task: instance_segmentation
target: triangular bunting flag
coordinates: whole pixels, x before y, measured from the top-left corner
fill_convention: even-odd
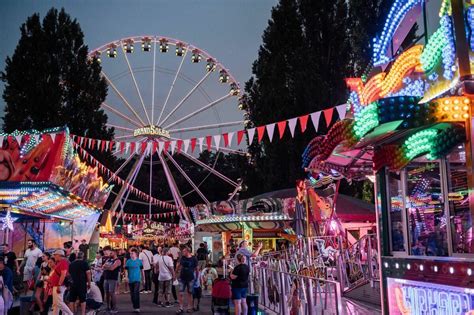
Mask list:
[[[185,139],[184,141],[183,139],[184,147],[184,152],[187,153],[189,147],[190,141],[189,139]]]
[[[176,140],[172,140],[170,143],[171,149],[171,155],[173,155],[176,147]]]
[[[228,135],[228,147],[231,147],[232,145],[233,135],[234,137],[235,132],[229,132]]]
[[[152,155],[156,153],[158,144],[156,141],[153,141],[152,153],[151,153]]]
[[[336,106],[336,109],[338,113],[339,119],[342,120],[344,119],[346,114],[347,104],[344,104]]]
[[[322,112],[324,112],[324,116],[326,123],[326,125],[328,128],[331,122],[334,109],[335,108],[330,108],[328,109],[327,109]]]
[[[204,137],[200,137],[198,140],[200,149],[200,152],[202,152],[203,143],[204,141]]]
[[[18,146],[20,146],[22,141],[23,136],[21,135],[16,135],[18,136],[14,136],[18,144]]]
[[[287,121],[285,120],[286,121],[281,121],[277,123],[279,134],[280,139],[282,139],[283,136],[285,131]]]
[[[56,134],[55,133],[51,133],[50,136],[53,144],[55,142]]]
[[[213,136],[206,136],[206,140],[207,150],[210,151],[211,151],[212,137]]]
[[[0,148],[4,147],[3,146],[4,139],[5,137],[4,136],[0,136]]]
[[[289,127],[292,138],[294,137],[295,128],[297,123],[297,118],[291,118],[293,119],[289,119],[288,122]]]
[[[261,126],[257,127],[257,136],[258,142],[259,144],[262,140],[265,132],[265,126]]]
[[[244,134],[246,132],[243,130],[239,130],[237,133],[237,145],[240,145],[241,142]]]
[[[138,154],[139,151],[141,146],[140,147],[140,142],[136,142],[134,153],[135,151],[135,154]]]
[[[299,119],[301,130],[302,133],[304,133],[307,127],[307,123],[309,118],[309,115],[303,115],[305,116],[300,116]]]
[[[40,135],[39,134],[35,134],[34,133],[33,138],[35,142],[35,144],[38,144]],[[0,142],[0,147],[3,141],[3,137]]]
[[[88,138],[87,146],[90,150],[91,148],[92,139],[90,138]]]
[[[128,154],[130,148],[130,144],[131,143],[127,142],[125,144],[125,153]]]
[[[310,114],[312,122],[316,132],[318,131],[320,118],[321,115],[321,111],[320,111]]]
[[[196,143],[197,138],[196,140],[196,138],[192,138],[191,141],[191,152],[193,153],[195,149]]]
[[[114,141],[110,141],[109,146],[109,151],[112,151],[114,143]]]
[[[170,141],[166,141],[164,145],[164,149],[165,153],[169,151]]]
[[[159,141],[158,144],[158,153],[161,154],[163,150],[164,146],[164,142],[163,141]]]
[[[135,142],[131,142],[130,145],[131,154],[133,154],[135,150],[136,143]]]
[[[222,134],[222,135],[224,142],[224,146],[227,147],[229,146],[229,142],[228,133],[226,133]]]
[[[97,149],[100,150],[102,144],[102,140],[98,139],[100,140],[97,140]]]
[[[249,145],[251,145],[252,144],[255,133],[255,128],[249,128],[251,129],[247,129],[248,137]]]
[[[120,150],[120,154],[123,154],[124,153],[125,145],[130,143],[126,142],[128,143],[120,142],[120,146],[119,144]],[[131,144],[134,146],[134,143]]]
[[[218,151],[220,146],[221,135],[215,135],[213,136],[215,145],[215,148],[216,146],[215,150]]]
[[[146,155],[150,155],[152,148],[152,144],[151,142],[147,142],[146,151]]]
[[[266,128],[267,132],[270,142],[272,141],[274,133],[275,125],[275,123],[270,124],[266,125]]]
[[[181,139],[177,141],[177,153],[180,153],[182,148],[183,143],[183,139],[182,141]]]

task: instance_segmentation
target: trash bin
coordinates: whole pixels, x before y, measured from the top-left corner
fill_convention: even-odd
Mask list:
[[[31,304],[32,300],[31,301],[31,296],[23,296],[25,297],[20,297],[20,315],[29,315],[30,313],[29,309],[30,309]]]
[[[247,300],[248,311],[248,315],[257,315],[258,313],[258,297],[260,297],[256,294],[249,294],[251,295],[247,295],[246,302]]]

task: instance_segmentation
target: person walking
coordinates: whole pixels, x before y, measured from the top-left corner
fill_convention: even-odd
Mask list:
[[[141,244],[143,245],[140,245],[140,250],[139,259],[142,261],[145,278],[144,277],[145,286],[144,284],[144,289],[141,291],[144,293],[151,293],[151,270],[153,263],[153,254],[147,249],[145,245]]]
[[[246,315],[248,311],[246,299],[249,283],[249,279],[250,269],[246,261],[246,256],[240,253],[239,252],[236,256],[238,265],[233,269],[230,275],[231,280],[232,280],[231,284],[232,292],[232,297],[234,304],[235,315]]]
[[[177,265],[177,272],[179,275],[179,279],[178,277],[180,287],[179,292],[179,302],[180,306],[176,314],[184,313],[185,297],[187,298],[188,313],[193,311],[192,302],[192,293],[194,281],[195,273],[198,267],[198,262],[196,258],[191,254],[191,250],[186,246],[184,246],[181,257]]]
[[[116,290],[118,278],[120,270],[121,262],[117,255],[116,251],[110,248],[109,253],[109,257],[103,265],[104,286],[104,290],[106,299],[107,306],[111,313],[117,313],[116,304]]]
[[[199,269],[202,270],[206,267],[208,258],[209,251],[205,248],[205,243],[200,243],[198,250],[197,249],[196,254],[198,262]]]
[[[84,253],[83,258],[84,256],[84,260],[88,260],[89,245],[85,239],[82,239],[81,243],[78,248],[79,250],[79,251]]]
[[[145,274],[144,273],[142,261],[138,257],[138,252],[136,249],[132,249],[130,253],[131,254],[131,258],[127,260],[125,267],[126,275],[128,282],[130,290],[131,299],[135,314],[140,312],[140,284],[144,278]]]
[[[158,268],[158,291],[156,295],[156,303],[164,307],[171,307],[170,298],[172,283],[175,278],[176,278],[174,268],[173,260],[168,254],[168,248],[162,248],[164,249],[159,248],[158,253],[154,257],[155,264]],[[164,299],[164,304],[160,299],[160,295],[162,295]]]
[[[9,268],[10,268],[10,270],[18,275],[20,275],[20,269],[17,258],[15,252],[11,251],[8,244],[3,244],[4,258],[5,265]]]
[[[25,293],[27,293],[29,288],[29,284],[33,281],[35,265],[38,259],[38,258],[42,256],[42,252],[37,246],[34,240],[30,239],[27,243],[27,250],[25,251],[24,258],[20,266],[21,270],[23,267],[23,281],[25,285]]]
[[[53,255],[56,264],[52,273],[49,279],[52,287],[53,307],[53,315],[58,315],[60,310],[64,314],[69,315],[73,315],[73,313],[65,302],[64,299],[64,293],[66,289],[66,285],[65,281],[67,276],[69,266],[69,262],[65,257],[65,252],[62,250],[56,250]]]
[[[90,287],[91,281],[91,273],[90,268],[88,262],[84,258],[84,252],[80,251],[77,255],[76,260],[69,265],[69,273],[71,277],[73,285],[70,287],[69,294],[69,308],[76,314],[76,303],[78,300],[81,308],[81,315],[86,315],[86,300],[87,292]]]

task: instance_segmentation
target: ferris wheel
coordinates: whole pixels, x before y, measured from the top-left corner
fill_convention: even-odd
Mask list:
[[[107,98],[101,105],[108,115],[108,127],[115,128],[115,141],[146,142],[163,142],[202,137],[211,134],[218,134],[244,127],[246,112],[242,110],[244,98],[241,93],[239,84],[232,74],[215,58],[202,49],[180,40],[162,36],[134,36],[113,41],[92,50],[88,57],[96,59],[102,64],[102,75],[109,87]],[[234,195],[241,189],[241,181],[231,179],[216,170],[215,166],[220,152],[246,154],[240,150],[220,147],[215,162],[209,165],[199,160],[195,154],[181,151],[180,155],[207,174],[203,179],[194,179],[184,170],[182,158],[178,160],[165,149],[153,154],[134,152],[125,157],[125,162],[116,170],[116,174],[124,169],[128,163],[133,164],[126,180],[133,184],[145,164],[149,170],[149,193],[152,197],[154,186],[161,185],[169,187],[174,204],[181,210],[181,217],[188,220],[184,197],[195,192],[207,206],[210,202],[200,187],[209,176],[215,176],[223,182],[219,189],[228,189],[230,197]],[[140,201],[128,199],[129,193],[123,185],[111,207],[112,211],[123,211],[125,203],[144,203]],[[161,167],[165,177],[156,182],[153,172],[157,166]],[[180,176],[189,184],[188,188],[178,187],[176,176]],[[148,210],[151,215],[153,206],[150,199]],[[214,143],[211,148],[217,149]]]

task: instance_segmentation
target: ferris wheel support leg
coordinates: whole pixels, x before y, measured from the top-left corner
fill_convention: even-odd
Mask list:
[[[186,207],[178,188],[169,168],[169,167],[164,158],[163,153],[159,154],[158,155],[160,160],[167,180],[174,200],[177,207],[178,207],[181,214],[183,218],[189,222],[191,222],[191,221],[188,214],[185,210]]]
[[[127,189],[126,185],[122,185],[110,209],[110,211],[116,211],[118,207],[120,202],[124,196],[127,191]],[[130,182],[134,176],[138,169],[141,163],[141,159],[139,157],[134,163],[130,172],[125,180],[125,182]],[[133,155],[134,154],[130,155],[133,156]]]

